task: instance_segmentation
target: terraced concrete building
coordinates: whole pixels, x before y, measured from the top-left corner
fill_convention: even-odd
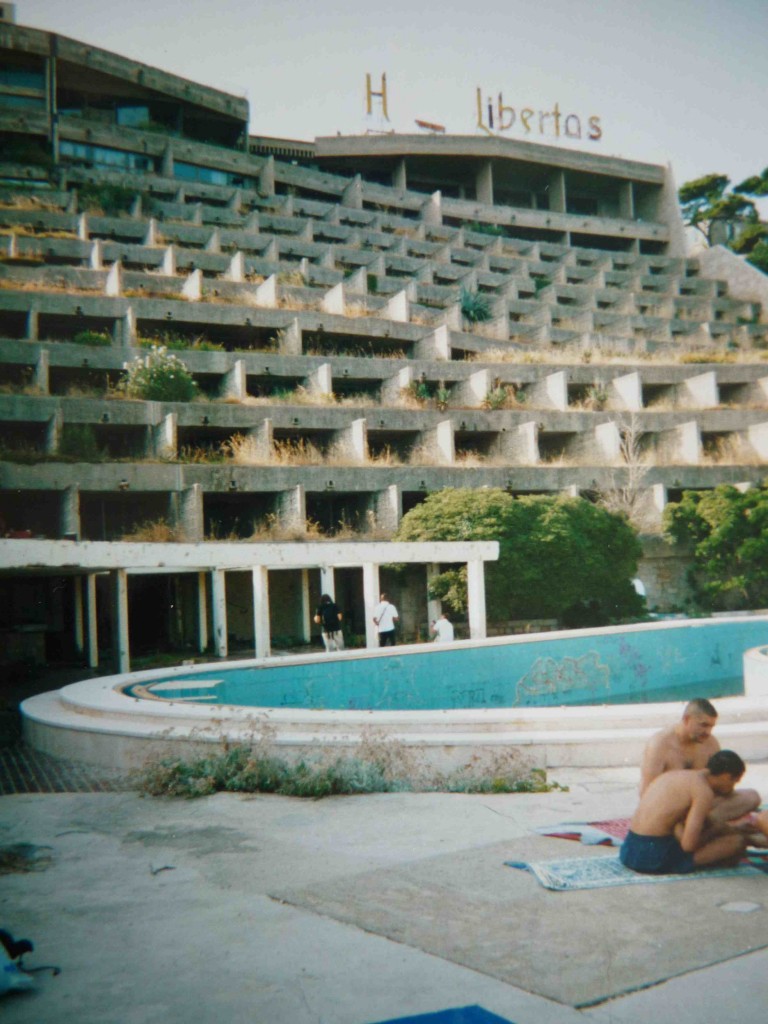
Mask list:
[[[438,488],[499,486],[515,494],[577,494],[622,505],[649,529],[683,489],[759,480],[768,462],[767,284],[764,276],[722,248],[688,259],[673,181],[665,167],[492,137],[344,136],[301,142],[250,135],[246,101],[77,41],[0,21],[0,423],[0,514],[6,536],[109,543],[156,534],[173,541],[391,536],[404,513]],[[72,604],[56,576],[32,580],[5,548],[5,629],[18,632],[30,607],[44,613],[47,634],[82,646],[83,595]],[[172,347],[194,376],[201,399],[185,403],[129,400],[117,389],[125,365],[154,343]],[[273,601],[273,631],[308,636],[311,602],[325,576],[286,581],[284,599]],[[199,600],[199,588],[172,575],[164,582],[174,608]],[[362,609],[355,570],[336,583]],[[224,597],[236,622],[239,588],[233,581]],[[196,631],[195,616],[182,616],[174,629]],[[135,584],[132,599],[141,618],[142,588]],[[157,629],[173,632],[170,611]],[[143,614],[151,635],[157,611]]]

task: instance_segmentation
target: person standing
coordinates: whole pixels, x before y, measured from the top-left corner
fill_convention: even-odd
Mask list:
[[[377,628],[380,647],[395,645],[395,627],[399,617],[397,609],[389,600],[386,593],[381,593],[380,600],[374,611],[373,621]]]
[[[314,620],[316,624],[320,624],[323,641],[327,652],[344,650],[344,640],[341,623],[342,619],[342,614],[339,608],[328,594],[323,594],[315,613]]]

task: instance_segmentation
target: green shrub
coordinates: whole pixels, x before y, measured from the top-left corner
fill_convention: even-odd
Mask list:
[[[490,320],[492,315],[490,303],[486,296],[478,292],[462,288],[460,295],[460,306],[462,315],[467,322],[474,323],[484,322]]]
[[[74,335],[72,341],[77,344],[92,346],[107,346],[112,344],[113,339],[107,332],[103,332],[90,330],[83,330]]]
[[[130,210],[136,194],[135,190],[118,185],[106,183],[82,183],[78,188],[78,202],[79,208],[96,214],[101,213],[107,216],[117,216]]]
[[[73,458],[83,462],[101,461],[104,457],[104,452],[98,445],[93,427],[88,424],[64,424],[58,454],[66,458]]]
[[[145,357],[139,357],[126,365],[119,387],[127,397],[153,401],[178,402],[192,401],[198,395],[198,387],[191,374],[182,361],[162,346],[153,346]]]

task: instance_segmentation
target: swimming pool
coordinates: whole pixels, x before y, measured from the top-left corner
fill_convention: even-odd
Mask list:
[[[389,652],[348,652],[332,660],[326,657],[266,665],[175,670],[148,683],[132,684],[124,689],[129,696],[179,702],[254,707],[384,711],[538,707],[644,703],[742,694],[742,652],[766,639],[765,624],[750,619],[732,620],[703,619],[651,624],[646,626],[504,638],[453,645],[419,645]]]

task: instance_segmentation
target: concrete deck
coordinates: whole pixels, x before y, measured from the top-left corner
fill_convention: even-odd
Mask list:
[[[222,794],[196,801],[147,799],[131,793],[4,796],[0,805],[0,845],[24,842],[52,848],[48,869],[0,877],[1,926],[37,943],[28,965],[57,963],[61,976],[37,975],[36,991],[3,998],[4,1021],[91,1024],[254,1022],[274,1024],[365,1024],[475,1003],[517,1024],[597,1024],[751,1022],[768,999],[768,879],[711,879],[570,893],[549,893],[531,875],[502,866],[506,858],[602,857],[607,851],[530,834],[537,825],[626,815],[634,808],[637,769],[559,769],[550,774],[571,791],[536,795],[387,794],[306,801],[283,797]],[[768,793],[768,762],[751,765],[744,783]]]

